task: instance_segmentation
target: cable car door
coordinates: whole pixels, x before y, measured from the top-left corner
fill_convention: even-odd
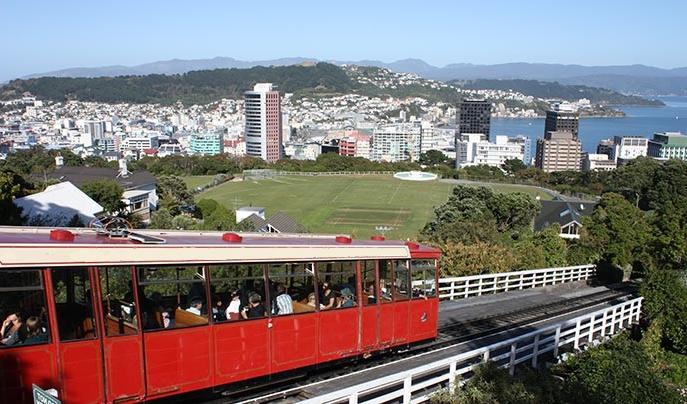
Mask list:
[[[105,267],[96,269],[99,280],[99,295],[102,303],[100,312],[103,353],[107,402],[118,402],[145,398],[145,386],[143,376],[143,362],[142,339],[138,318],[136,301],[133,291],[133,272],[131,267]]]
[[[93,302],[92,273],[90,269],[83,267],[58,268],[50,270],[53,294],[53,301],[58,327],[58,359],[61,382],[61,388],[60,401],[68,403],[102,403],[104,399],[103,372],[101,342],[98,338],[92,302]]]

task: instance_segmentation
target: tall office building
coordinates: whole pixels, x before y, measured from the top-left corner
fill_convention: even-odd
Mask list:
[[[535,162],[535,166],[547,172],[562,171],[579,171],[581,167],[581,143],[572,132],[547,132],[544,139],[538,139],[537,144]]]
[[[244,92],[245,108],[245,130],[246,154],[255,157],[259,157],[268,162],[273,162],[278,160],[283,156],[282,133],[282,120],[280,94],[271,83],[257,83],[253,90]]]
[[[459,104],[457,114],[457,119],[459,127],[458,135],[460,134],[473,133],[481,133],[485,135],[487,140],[489,140],[490,129],[491,103],[485,100],[473,99],[463,99]]]
[[[567,103],[561,103],[559,104],[554,104],[551,110],[546,111],[545,128],[544,134],[551,132],[571,132],[574,139],[578,139],[579,127],[579,112],[571,105]]]

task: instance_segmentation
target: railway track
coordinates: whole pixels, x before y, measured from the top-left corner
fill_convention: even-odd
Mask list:
[[[310,369],[306,372],[294,373],[284,380],[273,382],[267,387],[246,385],[222,392],[221,397],[206,397],[205,404],[245,403],[296,403],[308,397],[306,387],[320,383],[324,383],[349,374],[383,366],[396,361],[448,348],[467,341],[482,338],[516,328],[526,327],[555,317],[590,308],[601,304],[616,303],[631,298],[636,291],[636,286],[632,284],[620,284],[606,290],[534,307],[512,311],[507,313],[475,319],[465,322],[440,326],[438,333],[438,337],[434,340],[404,348],[381,352],[369,358],[356,358],[352,360]],[[199,402],[198,396],[192,401],[182,400],[182,402]]]

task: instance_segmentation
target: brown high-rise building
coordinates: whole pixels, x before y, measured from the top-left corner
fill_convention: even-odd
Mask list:
[[[538,139],[537,142],[535,162],[535,166],[547,172],[562,171],[580,171],[581,167],[581,143],[572,132],[547,132],[544,139]]]
[[[282,134],[282,123],[280,95],[271,83],[257,83],[252,91],[244,92],[245,108],[245,129],[246,155],[259,157],[268,162],[278,161],[283,155]]]
[[[568,104],[555,104],[551,110],[546,111],[545,128],[544,133],[555,132],[572,132],[574,139],[578,139],[579,127],[579,114],[573,107]]]

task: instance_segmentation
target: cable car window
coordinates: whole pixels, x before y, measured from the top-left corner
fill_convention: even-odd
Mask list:
[[[96,337],[95,321],[93,316],[92,295],[89,273],[87,268],[59,268],[51,270],[51,274],[60,341],[91,339]]]
[[[0,327],[0,349],[11,347],[46,343],[50,342],[48,320],[42,271],[38,270],[7,270],[3,269],[0,273],[0,319],[2,323]]]
[[[404,301],[409,299],[409,273],[407,261],[401,260],[379,260],[380,298],[383,303],[388,303],[394,301]]]
[[[213,303],[213,316],[215,321],[220,322],[263,318],[267,316],[264,264],[241,264],[239,265],[226,265],[210,266],[212,299]]]
[[[376,284],[376,261],[368,260],[370,261],[363,261],[362,266],[363,288],[363,297],[362,301],[364,306],[370,305],[374,305],[377,303]]]
[[[315,285],[314,278],[314,264],[310,263],[284,263],[280,264],[268,264],[269,289],[270,301],[270,311],[273,316],[279,316],[293,314],[312,312],[316,311]]]
[[[436,297],[437,293],[436,286],[436,260],[413,260],[411,263],[412,289],[412,298],[425,298]]]
[[[343,308],[349,308],[357,306],[357,299],[356,294],[357,288],[356,261],[338,261],[336,262],[323,262],[317,263],[319,291],[319,305],[320,310],[325,310]]]
[[[138,322],[133,291],[132,271],[130,267],[113,267],[111,268],[99,268],[99,272],[100,288],[102,297],[103,317],[103,322],[105,325],[105,332],[107,336],[124,335],[135,335],[138,331]]]
[[[141,322],[145,330],[181,328],[208,324],[208,317],[205,288],[205,273],[202,266],[167,266],[165,267],[139,267],[139,302],[141,306]]]

